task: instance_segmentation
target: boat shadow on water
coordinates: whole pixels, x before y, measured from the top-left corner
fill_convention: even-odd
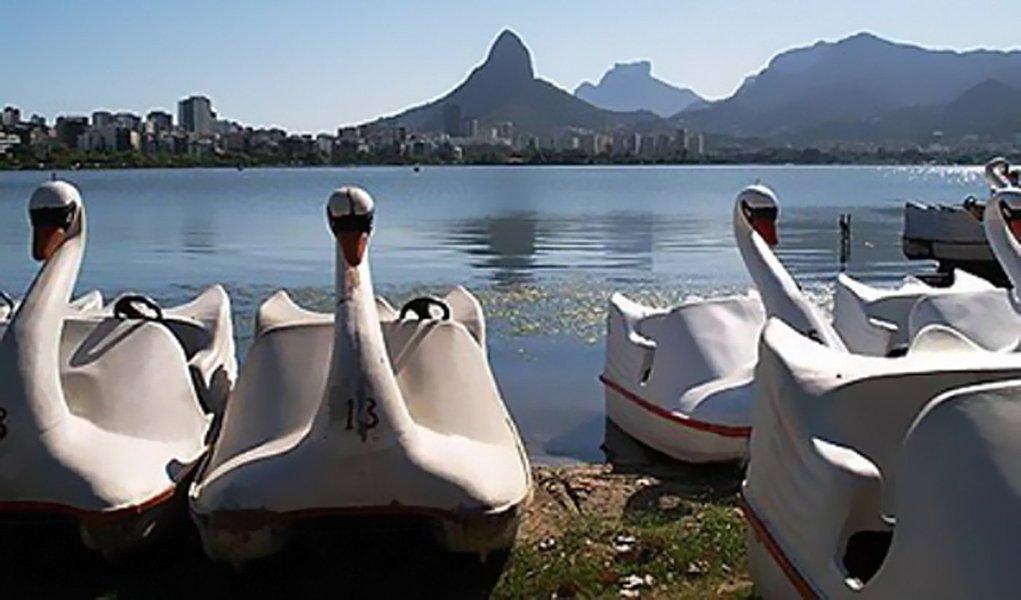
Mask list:
[[[484,563],[477,555],[451,554],[434,542],[429,523],[423,520],[333,519],[310,520],[301,526],[283,554],[249,564],[240,572],[205,558],[196,529],[182,518],[174,530],[149,548],[109,561],[82,546],[74,519],[22,519],[4,522],[0,543],[0,598],[120,598],[330,598],[336,597],[487,598],[499,580],[509,553],[491,553]]]

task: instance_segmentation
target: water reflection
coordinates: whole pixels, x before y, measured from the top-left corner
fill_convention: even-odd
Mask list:
[[[535,281],[540,271],[571,269],[575,272],[613,270],[639,271],[647,274],[652,271],[656,242],[656,219],[650,214],[613,213],[575,218],[540,216],[535,213],[519,213],[455,221],[449,224],[442,243],[469,256],[471,267],[485,272],[489,280],[499,285],[521,284]]]
[[[213,254],[217,248],[217,232],[220,228],[219,213],[215,211],[203,210],[203,206],[198,203],[187,203],[182,208],[182,215],[181,224],[179,229],[181,246],[184,253],[204,255]]]
[[[541,233],[538,218],[535,213],[520,213],[474,219],[453,223],[447,237],[453,248],[458,248],[472,257],[471,267],[488,271],[492,280],[498,284],[515,284],[528,282],[533,279],[536,256]]]

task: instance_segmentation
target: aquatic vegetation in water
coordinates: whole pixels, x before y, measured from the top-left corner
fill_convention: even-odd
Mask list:
[[[592,278],[572,278],[545,282],[490,285],[471,289],[484,308],[489,334],[497,339],[539,336],[572,337],[590,345],[601,344],[605,331],[606,307],[611,294],[619,291],[636,301],[650,306],[668,308],[684,302],[719,296],[745,293],[746,288],[671,281],[665,284],[651,284],[647,282],[613,282]],[[267,285],[249,285],[239,286],[226,284],[232,302],[236,339],[239,351],[242,355],[251,341],[255,313],[260,303],[279,288]],[[333,289],[329,287],[301,287],[288,290],[293,299],[300,305],[316,311],[329,312],[333,310]],[[382,286],[380,292],[396,306],[420,295],[446,295],[450,286]],[[833,293],[832,284],[813,281],[805,285],[803,291],[813,301],[828,311],[832,309]],[[167,298],[156,298],[161,304],[175,304],[194,297],[204,286],[174,286]]]

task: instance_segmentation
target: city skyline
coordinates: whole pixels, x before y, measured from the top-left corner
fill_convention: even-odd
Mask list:
[[[622,7],[606,2],[476,8],[470,3],[451,0],[397,10],[368,7],[346,8],[308,0],[281,12],[261,3],[211,7],[195,2],[157,4],[147,19],[117,18],[136,16],[133,5],[117,1],[89,7],[65,6],[56,2],[14,2],[0,24],[0,45],[19,61],[10,65],[0,101],[54,119],[61,114],[89,114],[96,110],[176,113],[176,101],[195,94],[215,99],[219,114],[246,124],[313,133],[366,122],[443,95],[477,65],[499,31],[507,27],[518,33],[533,53],[537,75],[570,92],[582,81],[595,81],[614,63],[648,58],[657,77],[715,99],[727,96],[779,52],[823,40],[831,41],[864,30],[892,40],[933,48],[1016,50],[1015,23],[1021,22],[1021,5],[992,0],[963,7],[949,1],[869,10],[874,0],[805,7],[791,0],[758,6],[751,2],[730,2],[728,7],[692,5]]]

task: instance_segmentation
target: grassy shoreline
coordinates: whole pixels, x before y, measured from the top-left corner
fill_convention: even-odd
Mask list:
[[[736,504],[740,473],[737,469],[703,468],[669,465],[637,470],[607,464],[535,467],[535,495],[525,514],[518,541],[493,592],[493,598],[589,598],[593,597],[658,598],[752,598],[753,590],[745,565],[746,548],[745,525]]]

